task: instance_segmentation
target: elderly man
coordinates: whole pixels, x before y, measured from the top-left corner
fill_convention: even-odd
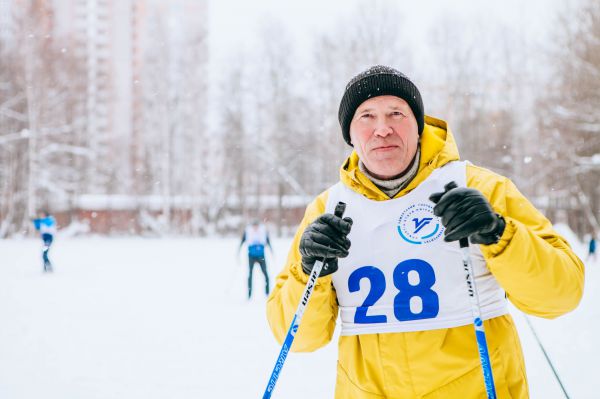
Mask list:
[[[325,263],[293,344],[292,351],[314,351],[331,341],[339,312],[341,324],[335,398],[342,399],[411,398],[482,398],[486,396],[458,239],[469,238],[475,275],[498,398],[528,398],[528,389],[522,352],[515,326],[507,307],[507,299],[525,313],[552,319],[576,308],[583,293],[584,267],[565,240],[554,231],[550,222],[522,195],[508,178],[461,160],[451,131],[445,122],[425,115],[420,91],[405,75],[390,67],[375,66],[357,75],[347,84],[338,112],[344,140],[355,149],[340,169],[340,181],[318,196],[308,207],[294,239],[287,262],[267,303],[268,321],[277,340],[283,341],[315,260],[326,258]],[[345,219],[331,215],[338,200],[347,203]],[[459,187],[443,190],[453,180]]]

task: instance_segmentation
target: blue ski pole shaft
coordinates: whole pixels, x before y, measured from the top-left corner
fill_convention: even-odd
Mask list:
[[[489,354],[484,326],[481,316],[481,311],[478,294],[474,278],[474,274],[470,255],[468,238],[464,238],[459,241],[463,254],[463,264],[466,275],[469,296],[471,300],[471,305],[476,337],[481,365],[483,373],[484,381],[488,399],[495,399],[497,398]]]
[[[299,327],[302,317],[315,286],[319,275],[324,265],[325,259],[321,261],[317,260],[314,265],[303,293],[299,304],[295,313],[283,344],[271,375],[262,399],[269,399],[271,396],[293,342],[296,333]],[[346,206],[343,202],[339,202],[336,206],[334,214],[339,217],[342,217]]]

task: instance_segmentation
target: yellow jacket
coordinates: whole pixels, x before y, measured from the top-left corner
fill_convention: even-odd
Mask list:
[[[336,391],[336,399],[418,398],[485,398],[485,391],[473,326],[414,332],[340,336]],[[528,314],[546,318],[554,318],[573,310],[582,298],[584,280],[584,267],[565,240],[554,231],[550,222],[521,194],[510,180],[480,167],[467,165],[467,185],[484,193],[495,210],[506,219],[506,228],[498,244],[480,247],[489,269],[515,306]],[[280,343],[284,340],[308,278],[302,271],[298,244],[305,227],[324,212],[328,194],[325,190],[308,206],[291,247],[285,268],[277,277],[275,287],[268,300],[267,315],[273,333]],[[485,326],[498,398],[529,398],[526,375],[519,339],[511,315],[505,315],[485,321]],[[338,315],[338,306],[330,275],[319,279],[306,310],[291,350],[301,352],[313,351],[331,342]],[[459,158],[457,147],[449,129],[444,121],[426,117],[426,124],[421,139],[421,157],[418,173],[411,183],[395,196],[400,197],[412,190],[428,177],[433,170]],[[358,157],[354,151],[340,169],[340,179],[345,185],[371,199],[383,201],[389,199],[358,169]]]

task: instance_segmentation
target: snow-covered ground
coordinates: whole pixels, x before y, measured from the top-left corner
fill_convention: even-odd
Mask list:
[[[249,301],[245,299],[246,265],[236,254],[238,241],[233,239],[143,239],[59,238],[51,254],[56,270],[52,275],[41,272],[40,246],[37,240],[0,240],[0,399],[50,399],[261,398],[279,349],[266,323],[262,274],[257,266],[254,275],[255,297]],[[598,398],[600,390],[600,368],[596,364],[600,356],[600,262],[587,268],[585,298],[575,312],[553,321],[531,319],[572,398]],[[277,398],[333,398],[337,345],[333,343],[315,353],[289,355],[274,395]],[[522,315],[513,309],[525,351],[532,398],[559,399],[563,396]],[[272,280],[285,258],[290,240],[274,240],[276,258],[269,264]],[[585,256],[583,245],[572,241],[579,254]]]

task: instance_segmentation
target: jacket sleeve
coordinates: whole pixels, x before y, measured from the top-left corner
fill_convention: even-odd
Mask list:
[[[302,270],[299,249],[300,238],[306,227],[325,211],[325,206],[327,199],[327,192],[323,192],[307,208],[303,219],[297,230],[291,246],[285,266],[281,273],[277,276],[275,286],[267,302],[267,318],[271,329],[277,341],[281,344],[284,340],[299,303],[308,279]],[[332,285],[331,275],[319,278],[307,306],[294,340],[291,350],[295,352],[310,352],[324,346],[331,341],[335,328],[338,311],[336,295]]]
[[[565,239],[554,230],[549,220],[542,215],[518,190],[510,180],[479,167],[469,165],[467,172],[467,186],[481,190],[486,195],[495,211],[505,218],[506,228],[498,244],[480,246],[489,269],[506,292],[508,298],[514,305],[525,313],[546,318],[554,318],[573,310],[579,303],[583,293],[584,281],[584,267],[582,262],[575,254]]]

